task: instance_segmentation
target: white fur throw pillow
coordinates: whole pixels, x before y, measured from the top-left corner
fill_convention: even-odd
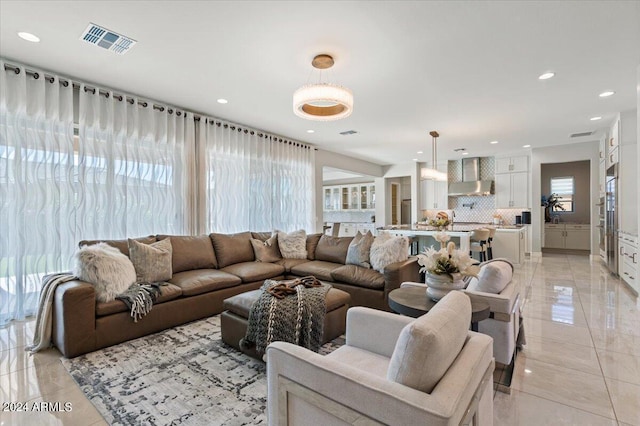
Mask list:
[[[75,265],[73,273],[81,280],[93,284],[96,291],[96,299],[101,302],[109,302],[114,300],[116,295],[120,294],[127,290],[136,280],[136,272],[131,260],[117,249],[105,243],[100,243],[82,247],[74,254]]]
[[[305,230],[299,230],[287,233],[275,229],[274,234],[277,234],[278,247],[283,258],[288,259],[307,259],[306,240],[306,234]]]
[[[370,262],[373,269],[382,273],[385,267],[393,263],[403,261],[408,259],[409,241],[407,237],[397,236],[393,236],[388,233],[382,232],[375,238],[370,250]]]

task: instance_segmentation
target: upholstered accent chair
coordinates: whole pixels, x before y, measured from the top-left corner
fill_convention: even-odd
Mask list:
[[[300,347],[282,342],[274,342],[267,348],[268,414],[270,425],[300,425],[319,424],[326,425],[371,424],[406,425],[412,424],[451,425],[467,424],[482,425],[493,425],[493,379],[494,363],[491,338],[468,330],[471,316],[471,305],[468,296],[461,292],[452,292],[441,300],[430,312],[416,319],[362,307],[350,308],[347,314],[346,344],[328,355],[323,356]]]

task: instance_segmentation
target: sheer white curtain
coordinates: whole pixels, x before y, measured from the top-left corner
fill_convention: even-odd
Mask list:
[[[12,70],[5,71],[5,63],[0,60],[0,327],[12,319],[21,319],[35,313],[43,274],[68,270],[70,258],[75,248],[73,231],[75,222],[74,207],[74,181],[73,90],[71,84],[62,85],[57,76],[50,76],[38,71],[30,75],[20,66],[18,75]]]
[[[162,233],[181,234],[190,232],[190,203],[187,195],[191,184],[192,160],[194,148],[193,115],[180,112],[155,109],[152,104],[109,92],[107,96],[82,84],[79,93],[79,120],[78,175],[79,180],[77,234],[80,239],[100,239],[123,238]]]
[[[304,229],[312,231],[314,220],[314,149],[295,141],[288,141],[250,129],[212,119],[199,120],[197,135],[199,168],[200,232],[216,232],[269,231],[275,229],[287,230]]]

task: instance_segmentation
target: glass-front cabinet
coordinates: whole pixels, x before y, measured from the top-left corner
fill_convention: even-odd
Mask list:
[[[364,183],[360,184],[337,186],[327,186],[323,187],[324,211],[342,210],[375,210],[375,183]]]

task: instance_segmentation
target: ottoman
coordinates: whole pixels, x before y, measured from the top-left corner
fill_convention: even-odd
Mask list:
[[[224,300],[223,305],[224,310],[221,315],[221,328],[222,340],[229,345],[255,358],[262,360],[263,354],[256,352],[254,347],[248,350],[241,349],[239,343],[242,338],[244,338],[247,330],[249,313],[252,305],[259,298],[260,290],[254,290],[233,296]],[[322,344],[326,343],[345,333],[346,321],[346,315],[349,305],[351,297],[347,292],[333,288],[331,288],[326,295],[326,313],[324,323]]]

